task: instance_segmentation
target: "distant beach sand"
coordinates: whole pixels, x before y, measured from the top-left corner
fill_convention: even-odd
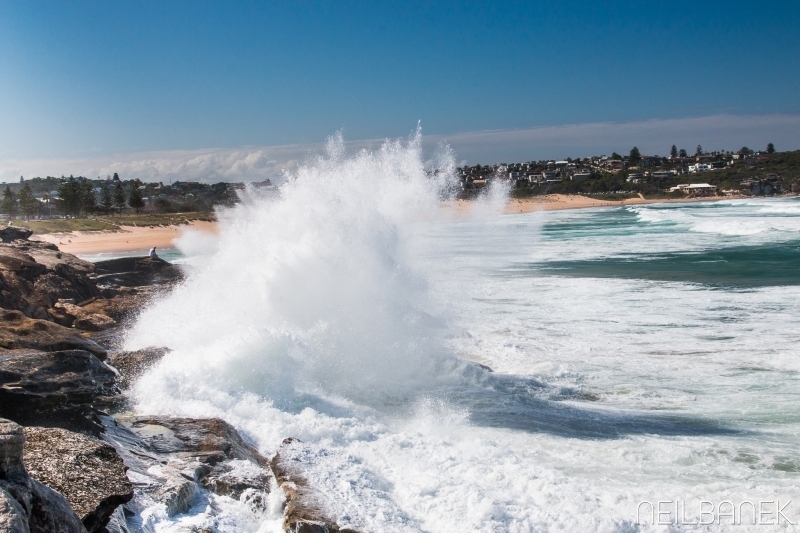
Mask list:
[[[708,201],[728,200],[732,197],[717,197],[670,199],[657,199],[633,198],[617,201],[605,200],[579,195],[553,194],[520,199],[510,199],[503,210],[507,214],[527,213],[537,211],[548,211],[570,209],[605,207],[616,207],[630,205]],[[451,209],[455,209],[456,216],[465,215],[478,205],[474,200],[458,200],[454,202],[448,202],[447,206]]]
[[[138,250],[146,250],[154,246],[164,248],[173,246],[173,241],[188,229],[198,230],[212,233],[216,232],[216,222],[194,221],[186,224],[167,226],[146,227],[122,226],[120,231],[102,231],[41,234],[31,238],[56,244],[62,251],[73,254],[91,254],[109,252],[128,252]]]
[[[215,222],[194,221],[187,224],[167,226],[147,227],[122,226],[120,231],[98,231],[44,234],[37,235],[32,238],[56,244],[60,250],[74,254],[92,254],[114,252],[128,252],[148,249],[154,246],[164,248],[173,246],[173,241],[187,229],[191,229],[214,233],[218,230]],[[627,205],[697,201],[710,201],[727,199],[723,197],[687,199],[676,200],[633,198],[620,201],[603,200],[579,195],[554,194],[521,199],[510,199],[504,209],[504,213],[511,214],[570,209],[623,206]],[[453,211],[454,216],[463,216],[468,214],[477,206],[478,202],[467,200],[444,202],[445,211]]]

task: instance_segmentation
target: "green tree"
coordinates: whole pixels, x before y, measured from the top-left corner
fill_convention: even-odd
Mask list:
[[[168,200],[164,198],[160,198],[154,201],[154,205],[159,211],[163,213],[167,213],[172,211],[172,203]]]
[[[678,156],[678,151],[675,145],[672,145],[670,152],[671,157],[673,158],[677,158]]]
[[[119,182],[118,177],[115,172],[115,179],[116,181],[114,195],[114,203],[117,207],[121,213],[126,206],[127,205],[125,193],[120,181]]]
[[[49,214],[53,213],[52,212],[50,208],[52,206],[50,206],[52,199],[51,195],[49,193],[45,193],[42,197],[42,203],[43,201],[45,207],[49,210]]]
[[[76,217],[80,215],[82,204],[82,193],[80,184],[72,175],[70,178],[62,181],[59,186],[58,191],[59,197],[57,201],[57,207],[64,213]]]
[[[768,154],[772,154],[775,153],[775,149],[773,143],[769,143],[767,146],[767,150],[766,150]]]
[[[100,205],[105,213],[110,213],[114,206],[114,200],[113,195],[111,189],[107,186],[103,186],[101,193]]]
[[[703,155],[703,149],[701,145],[699,143],[696,148],[696,152],[695,155],[698,156]]]
[[[17,212],[17,207],[15,195],[8,185],[7,185],[4,191],[3,196],[2,202],[0,204],[0,208],[4,214],[9,215],[9,217],[14,216]]]
[[[752,150],[745,146],[743,146],[739,151],[739,153],[746,154],[751,154],[752,152]]]
[[[679,153],[679,157],[684,158],[686,158],[688,155],[686,149],[680,149]]]
[[[87,179],[83,184],[81,190],[81,206],[84,213],[88,216],[97,211],[97,202],[92,183]]]
[[[635,146],[630,150],[629,159],[632,163],[638,163],[641,159],[641,155],[639,149]]]
[[[134,208],[137,214],[140,213],[141,209],[145,206],[139,187],[135,181],[131,188],[128,199],[128,203],[130,207]]]
[[[117,182],[121,181],[120,180],[118,173],[115,172],[113,176],[113,181]]]
[[[613,152],[611,156],[611,159],[617,160],[621,160],[622,158],[623,157],[619,154],[615,152]]]
[[[25,183],[18,195],[19,208],[26,217],[29,217],[36,214],[39,208],[39,201],[35,198],[29,185],[30,184]]]

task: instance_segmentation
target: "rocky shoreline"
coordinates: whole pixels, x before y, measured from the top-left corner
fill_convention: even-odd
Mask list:
[[[284,530],[295,532],[350,532],[326,512],[322,495],[309,485],[294,449],[302,443],[288,437],[273,458],[264,457],[230,425],[220,419],[196,419],[126,413],[126,391],[139,375],[168,352],[163,347],[125,353],[116,346],[124,328],[153,297],[184,280],[180,268],[157,258],[135,257],[91,263],[61,251],[53,244],[30,241],[30,230],[10,227],[0,230],[0,468],[0,532],[128,533],[154,531],[154,519],[146,510],[155,508],[168,516],[179,515],[204,502],[214,516],[214,498],[225,497],[240,501],[257,517],[277,502],[282,508]],[[184,530],[208,533],[218,530],[211,524]]]

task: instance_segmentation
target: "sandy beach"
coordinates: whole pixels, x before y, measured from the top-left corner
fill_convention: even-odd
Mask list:
[[[164,248],[173,246],[173,241],[185,231],[190,229],[208,232],[216,232],[216,222],[194,221],[189,223],[180,225],[148,227],[124,226],[118,231],[73,232],[67,233],[57,233],[36,235],[31,239],[55,243],[62,251],[74,254],[88,254],[108,252],[126,252],[138,250],[147,250],[153,246]]]
[[[603,200],[581,195],[552,194],[520,199],[509,199],[504,209],[505,214],[526,213],[537,211],[549,211],[571,209],[607,207],[616,207],[629,205],[712,201],[717,201],[731,198],[727,197],[667,199],[648,199],[641,197],[617,201]],[[463,216],[472,211],[478,204],[471,200],[459,200],[448,203],[448,207],[455,210],[456,216]]]
[[[148,249],[154,246],[161,248],[173,246],[173,241],[188,229],[216,233],[216,222],[194,221],[188,224],[150,227],[122,226],[120,231],[101,231],[58,233],[36,235],[32,238],[56,244],[63,251],[74,254],[88,254],[114,252],[128,252]],[[513,214],[556,210],[623,206],[627,205],[661,203],[672,203],[694,201],[712,201],[725,199],[725,197],[668,200],[658,199],[632,198],[620,201],[602,200],[580,195],[570,195],[554,194],[521,199],[510,199],[503,210],[507,214]],[[466,216],[479,204],[470,200],[458,200],[444,203],[445,210],[451,210],[455,216]]]

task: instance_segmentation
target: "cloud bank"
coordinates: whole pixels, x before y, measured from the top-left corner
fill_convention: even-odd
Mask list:
[[[672,143],[691,152],[699,143],[707,150],[736,150],[744,145],[757,149],[772,141],[778,150],[800,149],[800,115],[728,115],[675,119],[656,119],[644,121],[619,123],[593,123],[511,130],[473,131],[446,135],[427,135],[423,137],[424,149],[432,154],[443,143],[450,146],[458,161],[483,164],[608,154],[614,151],[625,153],[636,144],[643,154],[667,155]],[[16,181],[20,177],[75,175],[104,177],[117,172],[124,180],[137,178],[143,181],[257,181],[280,178],[284,169],[290,170],[324,150],[324,142],[314,144],[148,152],[109,156],[80,158],[10,159],[0,161],[0,181]],[[346,142],[349,151],[380,145],[380,138]]]

